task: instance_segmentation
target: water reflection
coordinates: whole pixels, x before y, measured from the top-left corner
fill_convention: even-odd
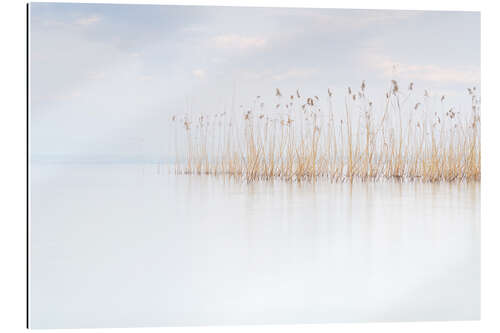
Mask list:
[[[479,313],[479,184],[360,183],[354,184],[264,182],[248,184],[228,179],[203,176],[175,176],[153,166],[68,166],[48,183],[46,174],[51,170],[35,169],[32,175],[32,271],[33,324],[61,327],[124,326],[200,324],[291,323],[349,321],[478,319]],[[103,314],[91,319],[76,314],[90,312]],[[59,316],[69,306],[73,315]],[[88,271],[102,278],[88,280]]]

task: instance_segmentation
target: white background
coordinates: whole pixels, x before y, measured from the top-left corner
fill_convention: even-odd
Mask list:
[[[319,7],[381,9],[456,10],[468,10],[481,11],[482,27],[482,128],[483,158],[481,211],[482,221],[482,320],[475,322],[442,322],[394,323],[269,326],[201,327],[95,330],[91,332],[136,332],[144,330],[150,332],[246,332],[260,331],[269,332],[332,332],[403,332],[500,332],[500,273],[500,218],[497,207],[500,203],[500,188],[498,172],[500,168],[498,156],[500,137],[497,127],[500,123],[499,83],[500,75],[499,65],[500,53],[499,39],[500,23],[500,6],[491,1],[466,1],[422,0],[415,2],[406,2],[386,0],[370,1],[353,0],[332,2],[323,0],[295,1],[289,0],[199,1],[148,1],[146,3],[216,5],[234,5],[288,7]],[[26,8],[25,1],[3,1],[0,10],[0,192],[0,332],[22,332],[26,325]],[[141,1],[111,1],[106,3],[138,3]],[[58,330],[55,332],[82,332],[82,330]]]

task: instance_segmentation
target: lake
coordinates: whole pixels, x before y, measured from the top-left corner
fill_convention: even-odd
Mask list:
[[[322,182],[312,183],[261,182],[251,184],[217,177],[177,175],[170,173],[167,166],[148,164],[48,164],[31,165],[31,215],[30,320],[32,328],[121,327],[184,325],[271,324],[383,321],[451,320],[477,320],[480,315],[480,184],[362,183],[351,184]]]

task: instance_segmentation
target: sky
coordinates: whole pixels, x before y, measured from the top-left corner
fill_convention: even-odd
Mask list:
[[[414,82],[416,94],[422,94],[425,88],[436,98],[446,95],[446,102],[454,107],[466,109],[470,102],[465,89],[480,85],[480,14],[476,12],[457,12],[225,7],[32,3],[30,9],[30,125],[32,160],[62,159],[67,160],[168,160],[169,121],[173,115],[188,112],[218,112],[239,105],[250,105],[257,95],[270,102],[277,87],[286,94],[299,89],[303,95],[325,96],[330,87],[340,104],[348,86],[358,88],[364,79],[375,106],[380,105],[391,80],[396,79],[402,87]]]

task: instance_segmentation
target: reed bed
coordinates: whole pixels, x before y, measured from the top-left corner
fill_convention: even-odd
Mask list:
[[[208,114],[187,113],[173,116],[171,123],[176,160],[175,173],[182,174],[212,175],[231,177],[249,182],[280,179],[291,182],[313,181],[324,179],[335,182],[372,181],[385,180],[439,182],[480,181],[481,172],[480,123],[480,101],[475,86],[466,92],[470,97],[469,109],[458,111],[447,105],[445,96],[431,97],[427,91],[421,96],[415,96],[413,82],[403,91],[396,82],[392,81],[378,110],[368,96],[365,81],[355,93],[350,87],[342,97],[344,108],[334,108],[334,93],[328,88],[326,97],[302,96],[299,90],[286,95],[276,88],[276,101],[269,108],[258,95],[251,107]]]

